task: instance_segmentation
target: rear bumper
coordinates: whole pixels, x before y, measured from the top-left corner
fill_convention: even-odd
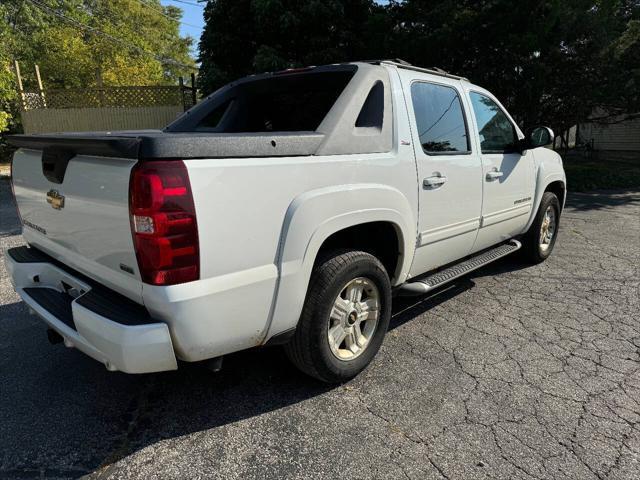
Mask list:
[[[145,308],[113,292],[93,283],[75,272],[71,272],[46,255],[32,248],[18,247],[6,251],[5,262],[16,291],[28,306],[53,329],[63,337],[66,346],[77,348],[91,357],[105,364],[108,370],[118,370],[128,373],[145,373],[177,369],[177,363],[168,326],[151,318]]]

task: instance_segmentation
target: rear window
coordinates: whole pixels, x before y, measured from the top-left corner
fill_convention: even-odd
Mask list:
[[[465,119],[460,98],[456,90],[448,86],[423,82],[412,83],[411,90],[412,100],[420,142],[425,153],[430,154],[445,154],[468,153],[470,149]]]
[[[242,82],[212,97],[194,109],[189,116],[174,123],[167,129],[171,131],[190,131],[232,133],[312,131],[316,130],[353,76],[354,70],[345,70],[274,75],[252,81]]]

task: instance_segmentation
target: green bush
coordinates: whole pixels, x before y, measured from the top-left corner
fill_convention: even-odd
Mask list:
[[[601,189],[617,189],[640,188],[640,159],[633,161],[614,160],[604,159],[598,160],[576,159],[564,160],[564,166],[567,177],[568,190],[582,192]]]

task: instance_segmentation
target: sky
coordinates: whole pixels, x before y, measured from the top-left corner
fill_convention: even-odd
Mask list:
[[[171,5],[181,8],[183,12],[182,22],[180,26],[180,31],[182,36],[191,36],[194,40],[191,51],[192,55],[196,58],[198,54],[198,44],[204,24],[203,13],[206,1],[198,2],[198,0],[160,0],[162,5],[166,6]],[[388,3],[388,0],[377,0],[377,3],[384,4]]]
[[[175,0],[161,0],[161,4],[165,6],[171,5],[181,8],[183,12],[182,22],[180,26],[180,32],[182,36],[191,36],[194,40],[192,47],[191,52],[194,57],[197,57],[198,52],[197,47],[204,24],[203,14],[205,2],[198,3],[197,0],[184,0],[184,2]]]

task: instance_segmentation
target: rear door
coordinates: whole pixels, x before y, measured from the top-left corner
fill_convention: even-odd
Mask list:
[[[473,149],[467,115],[464,105],[460,81],[421,73],[406,69],[399,69],[410,119],[413,143],[417,162],[419,198],[418,242],[411,275],[415,276],[463,257],[469,253],[475,240],[480,221],[482,194],[482,170],[480,158]]]
[[[522,154],[515,150],[514,146],[519,137],[519,133],[515,124],[495,98],[484,91],[477,91],[472,88],[469,93],[475,131],[474,139],[480,152],[482,161],[483,176],[482,221],[473,250],[477,251],[513,237],[521,233],[526,224],[532,207],[533,187],[532,175],[534,166],[531,151],[526,151]]]

